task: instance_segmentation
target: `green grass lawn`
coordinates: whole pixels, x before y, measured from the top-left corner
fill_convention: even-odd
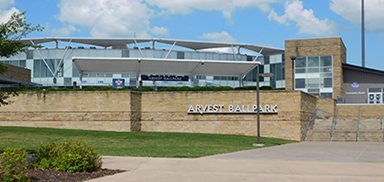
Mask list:
[[[252,145],[258,138],[253,136],[233,135],[210,134],[192,133],[177,133],[155,132],[118,132],[102,131],[80,130],[59,129],[45,128],[15,127],[0,127],[0,151],[8,147],[17,147],[22,148],[30,152],[36,151],[41,144],[45,144],[52,141],[60,141],[63,139],[83,140],[87,142],[103,155],[126,156],[140,156],[163,157],[179,157],[192,158],[232,152],[250,149],[255,149]],[[279,145],[296,142],[296,141],[273,138],[268,138],[262,137],[261,140],[267,148],[269,146]]]

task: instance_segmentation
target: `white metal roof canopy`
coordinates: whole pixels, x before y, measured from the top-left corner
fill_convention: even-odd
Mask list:
[[[249,72],[259,65],[261,62],[237,61],[229,61],[207,60],[176,59],[145,58],[108,58],[86,57],[74,57],[73,60],[81,75],[85,73],[102,73],[117,74],[121,73],[130,74],[146,74],[169,75],[199,75],[222,76],[233,76],[242,78]],[[82,77],[80,77],[81,81],[82,83]]]

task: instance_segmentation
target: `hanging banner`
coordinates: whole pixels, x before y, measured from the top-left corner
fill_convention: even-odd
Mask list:
[[[125,79],[124,79],[118,78],[120,79],[114,79],[112,80],[113,86],[113,88],[125,88]]]
[[[172,76],[156,75],[141,75],[141,80],[144,81],[189,81],[189,76],[178,76],[170,75]]]

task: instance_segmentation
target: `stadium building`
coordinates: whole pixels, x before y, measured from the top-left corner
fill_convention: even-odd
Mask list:
[[[75,85],[98,87],[111,86],[117,81],[126,88],[141,87],[152,87],[157,88],[175,86],[229,86],[233,87],[248,86],[255,86],[257,70],[261,73],[273,73],[274,77],[268,78],[260,77],[260,86],[271,86],[276,89],[299,90],[325,98],[334,98],[339,103],[357,103],[384,104],[384,71],[347,64],[346,53],[346,48],[340,37],[335,38],[304,39],[298,40],[286,40],[284,49],[248,44],[193,41],[150,38],[146,39],[140,38],[118,39],[110,38],[105,39],[95,38],[35,38],[21,39],[22,43],[43,45],[42,49],[30,49],[26,52],[10,58],[1,58],[0,62],[11,65],[31,69],[31,82],[41,84],[43,88],[52,87],[71,87]],[[240,63],[229,66],[217,65],[205,66],[211,70],[200,71],[205,61],[220,63],[227,61],[231,63]],[[132,62],[132,64],[121,65],[119,70],[107,71],[113,62]],[[137,63],[142,60],[148,62],[147,68],[141,67]],[[240,68],[241,63],[253,63],[258,63],[247,67]],[[86,61],[88,67],[81,67]],[[179,67],[171,67],[179,63]],[[160,71],[166,69],[167,66],[169,71]]]

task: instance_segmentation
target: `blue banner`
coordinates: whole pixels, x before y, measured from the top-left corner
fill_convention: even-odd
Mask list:
[[[114,79],[112,80],[113,86],[113,88],[125,88],[125,79],[124,79],[118,78],[120,79]]]

